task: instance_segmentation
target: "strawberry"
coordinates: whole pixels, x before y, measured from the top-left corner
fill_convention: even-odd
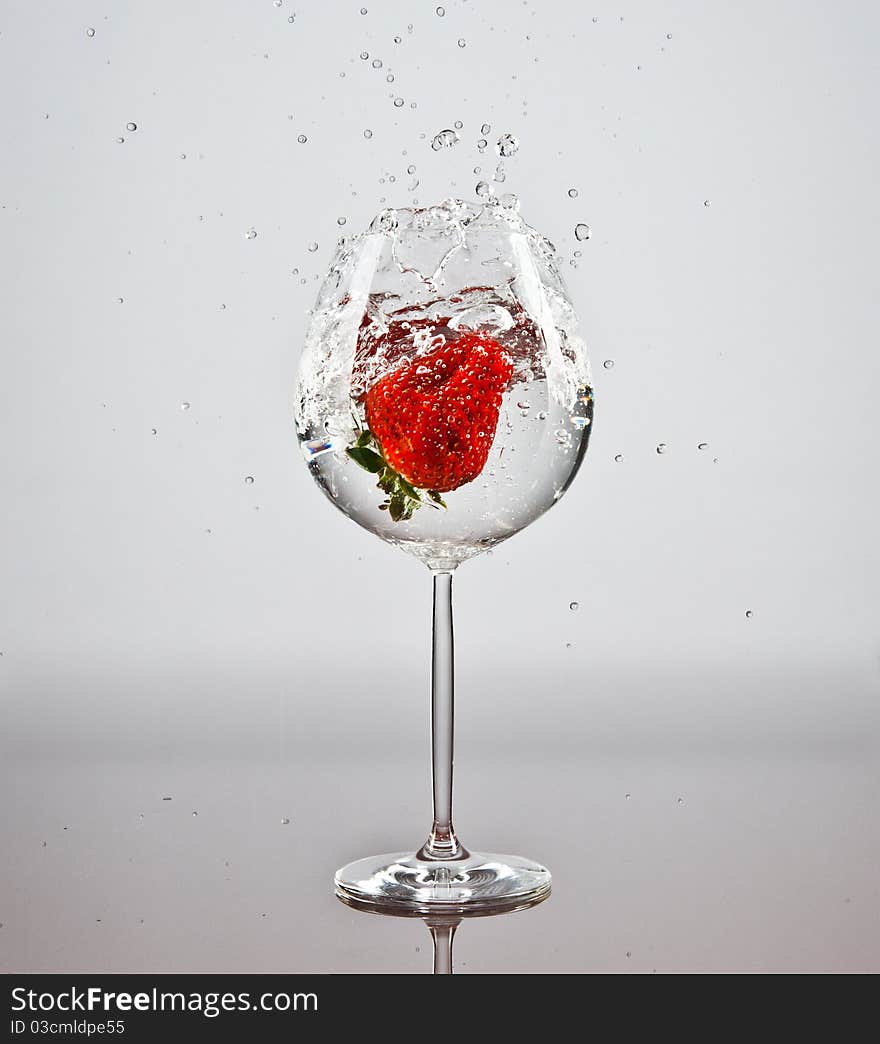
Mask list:
[[[484,468],[495,435],[502,398],[514,370],[511,358],[499,344],[481,332],[467,332],[385,375],[367,390],[364,403],[368,429],[347,452],[357,463],[379,476],[379,485],[391,498],[384,506],[396,520],[408,518],[423,501],[418,491],[424,489],[435,503],[445,506],[439,494],[459,487],[474,480]]]

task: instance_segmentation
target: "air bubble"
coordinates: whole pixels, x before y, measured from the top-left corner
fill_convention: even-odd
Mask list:
[[[746,609],[745,614],[746,619],[751,619],[753,616],[753,611],[751,610],[747,610]]]
[[[574,188],[570,188],[567,193],[570,198],[574,199],[578,197],[578,189]]]
[[[501,136],[496,143],[496,150],[500,156],[507,158],[515,155],[519,148],[519,142],[516,137],[509,133]]]
[[[316,252],[318,249],[318,242],[311,242],[307,248],[309,252]]]
[[[618,463],[619,463],[623,462],[624,458],[623,454],[616,454],[614,457],[614,461]]]
[[[303,134],[301,134],[297,136],[297,141],[302,144],[307,142],[307,136]]]
[[[707,199],[703,202],[703,206],[707,208],[711,206],[711,201]]]
[[[246,485],[252,485],[254,482],[254,477],[249,475],[245,477],[244,481]]]
[[[373,134],[372,130],[368,128],[364,130],[363,135],[366,139],[368,139],[372,138]]]
[[[400,97],[396,97],[393,102],[394,106],[399,108],[404,105],[404,100]]]
[[[257,238],[258,233],[254,228],[250,228],[244,237],[248,240],[252,240]]]
[[[491,125],[485,122],[481,127],[481,133],[484,135],[488,135],[491,131]]]
[[[180,405],[181,411],[188,411],[191,407],[191,403],[188,401],[183,401]]]
[[[610,369],[614,367],[614,359],[608,359],[603,362],[603,366],[606,370]]]
[[[579,241],[587,241],[591,236],[591,228],[586,224],[582,223],[578,223],[575,228],[575,238]]]
[[[579,608],[579,603],[576,601],[572,601],[569,605],[570,611],[577,611]]]
[[[439,17],[444,17],[446,12],[444,7],[438,6],[436,9],[436,15]]]
[[[289,817],[282,817],[281,822],[282,825],[289,825],[291,821]]]
[[[661,443],[656,446],[656,450],[657,454],[662,454],[666,452],[667,446],[665,443]]]
[[[383,67],[383,63],[379,58],[372,60],[371,64],[374,69],[379,69]]]
[[[700,442],[702,443],[699,443],[697,448],[702,451],[706,449],[707,449],[709,444],[704,442]]]
[[[365,51],[361,51],[360,56],[361,60],[368,60],[369,58],[369,52]]]
[[[457,42],[459,48],[465,48],[466,46],[466,40],[463,38],[459,38]]]
[[[92,38],[95,36],[96,31],[94,28],[90,27],[86,29],[86,33],[87,37]]]
[[[130,132],[135,132],[138,128],[136,123],[132,122],[128,122],[126,125],[126,129]]]
[[[337,218],[337,225],[341,227],[345,225],[347,219],[343,216],[341,216]]]

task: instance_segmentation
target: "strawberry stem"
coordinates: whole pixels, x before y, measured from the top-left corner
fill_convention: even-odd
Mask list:
[[[439,492],[431,490],[422,491],[413,486],[406,478],[389,465],[382,452],[380,444],[371,431],[362,428],[353,444],[346,449],[346,454],[363,469],[378,476],[377,486],[388,496],[379,506],[380,510],[387,510],[390,516],[395,522],[409,520],[417,509],[425,504],[422,496],[423,492],[427,495],[429,506],[444,508],[448,507]]]

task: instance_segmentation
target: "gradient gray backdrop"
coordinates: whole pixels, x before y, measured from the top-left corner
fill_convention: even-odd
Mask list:
[[[457,575],[458,697],[457,824],[467,845],[533,854],[554,871],[554,897],[535,911],[463,925],[457,941],[457,971],[880,970],[878,778],[880,670],[878,523],[878,6],[868,3],[479,2],[418,0],[25,3],[0,4],[0,210],[3,353],[0,683],[3,716],[0,848],[0,968],[5,971],[428,971],[428,938],[421,924],[349,912],[331,898],[331,871],[355,856],[421,844],[428,825],[428,574],[336,513],[313,485],[294,444],[291,392],[307,314],[340,226],[360,230],[381,205],[473,195],[481,123],[521,139],[504,187],[520,194],[523,215],[559,245],[596,370],[597,420],[590,454],[570,494],[547,518]],[[462,120],[461,144],[435,154],[431,136]],[[575,244],[578,221],[592,225],[592,240]]]

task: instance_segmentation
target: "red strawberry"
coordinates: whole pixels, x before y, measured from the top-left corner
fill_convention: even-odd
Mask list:
[[[501,402],[514,368],[510,357],[498,343],[484,334],[468,331],[458,338],[385,375],[365,393],[366,421],[388,465],[414,487],[436,493],[453,490],[475,479],[482,472],[495,436]]]

